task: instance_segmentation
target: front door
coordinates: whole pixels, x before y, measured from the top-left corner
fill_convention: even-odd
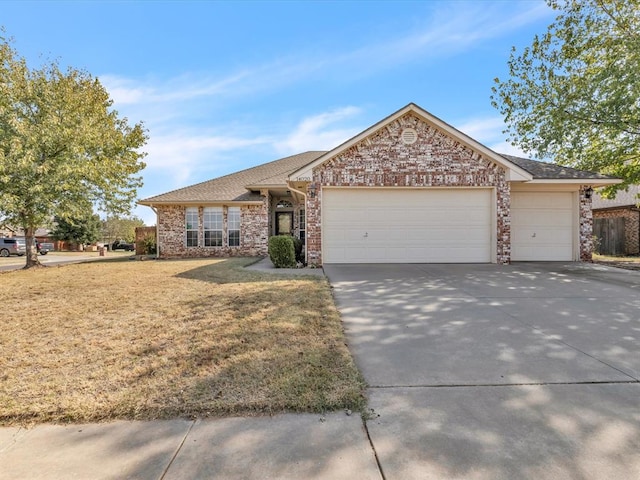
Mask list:
[[[276,212],[275,235],[292,235],[293,223],[293,212]]]

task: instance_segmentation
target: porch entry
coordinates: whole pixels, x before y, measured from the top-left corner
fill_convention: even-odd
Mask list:
[[[293,212],[276,212],[275,235],[293,235]]]

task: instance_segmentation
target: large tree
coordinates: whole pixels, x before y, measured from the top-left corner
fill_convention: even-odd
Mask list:
[[[505,80],[496,79],[491,102],[505,118],[510,141],[524,150],[541,158],[549,158],[561,164],[622,177],[625,183],[618,188],[640,181],[640,0],[579,0],[557,1],[548,0],[548,4],[560,13],[543,36],[535,36],[531,45],[519,53],[514,47],[508,64],[511,77]]]
[[[110,244],[115,240],[123,240],[127,242],[135,242],[135,231],[137,227],[141,227],[145,225],[143,220],[135,216],[131,217],[109,216],[102,223],[102,235]]]
[[[102,222],[99,215],[89,212],[81,217],[71,218],[55,218],[55,225],[50,235],[57,240],[62,240],[80,245],[90,244],[100,239],[102,231]]]
[[[144,167],[142,149],[147,139],[146,131],[140,123],[132,126],[114,110],[108,93],[98,80],[85,71],[70,68],[63,71],[57,62],[49,62],[38,68],[30,68],[0,31],[0,211],[6,222],[24,228],[27,244],[26,267],[39,265],[34,242],[35,229],[48,223],[54,216],[64,219],[79,217],[95,208],[111,212],[128,213],[143,181],[138,174]]]

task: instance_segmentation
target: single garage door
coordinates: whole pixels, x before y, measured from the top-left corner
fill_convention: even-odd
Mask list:
[[[574,241],[574,192],[511,192],[511,235],[512,247],[511,260],[516,261],[573,261]]]
[[[470,263],[491,261],[492,189],[409,189],[359,188],[339,189],[323,189],[322,212],[323,263]]]

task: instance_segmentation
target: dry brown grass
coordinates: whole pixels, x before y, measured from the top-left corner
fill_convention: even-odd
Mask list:
[[[593,254],[593,262],[631,270],[640,270],[640,257],[636,256],[616,256]]]
[[[284,411],[322,411],[343,408],[362,410],[364,383],[346,347],[340,320],[325,279],[306,277],[290,278],[243,270],[249,259],[223,260],[140,261],[112,260],[0,274],[3,286],[0,295],[4,316],[0,337],[0,423],[105,421],[117,418],[134,419],[273,413]]]

